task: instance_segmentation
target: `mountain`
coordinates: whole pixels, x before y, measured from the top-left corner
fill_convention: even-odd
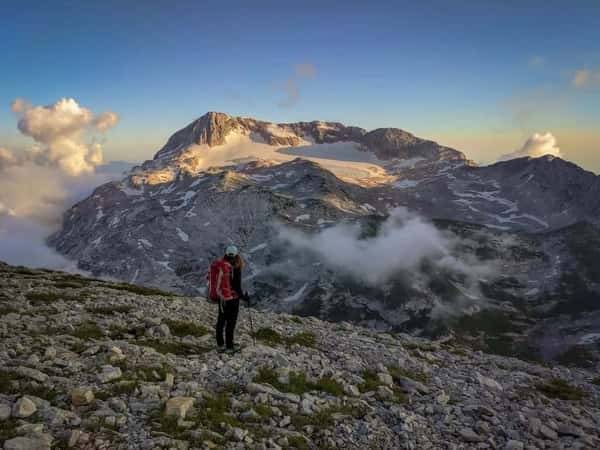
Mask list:
[[[156,448],[197,449],[218,448],[296,448],[401,449],[424,448],[600,448],[600,380],[594,371],[528,363],[517,359],[475,352],[449,341],[429,341],[402,334],[387,334],[345,322],[337,323],[242,308],[236,334],[243,351],[230,356],[215,351],[211,329],[215,321],[216,307],[200,297],[182,297],[143,287],[88,278],[64,273],[0,265],[0,445],[6,450],[66,448],[130,450]]]
[[[460,152],[396,129],[365,130],[329,122],[276,124],[210,112],[174,134],[152,160],[134,168],[122,181],[104,184],[65,213],[62,229],[49,238],[50,245],[78,263],[79,267],[94,274],[194,295],[203,293],[205,272],[211,260],[221,255],[224,245],[238,244],[247,262],[245,284],[265,309],[320,317],[335,321],[348,320],[382,330],[405,331],[424,336],[450,335],[471,347],[533,359],[550,358],[592,366],[600,354],[600,287],[596,262],[600,256],[599,221],[599,177],[561,159],[550,157],[516,159],[478,168]],[[368,273],[390,259],[385,279],[375,282],[365,278],[355,266]],[[419,240],[401,234],[407,224],[421,232]],[[406,208],[419,219],[401,213]],[[378,245],[382,254],[370,252]]]

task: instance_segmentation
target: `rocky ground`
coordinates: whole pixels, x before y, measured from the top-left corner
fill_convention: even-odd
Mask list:
[[[140,287],[83,278],[68,274],[11,267],[0,263],[0,442],[4,449],[109,449],[268,448],[429,449],[498,448],[503,449],[600,448],[600,375],[583,369],[541,366],[515,359],[468,351],[449,342],[432,342],[401,335],[385,334],[344,323],[333,324],[314,319],[242,309],[237,331],[243,350],[232,356],[216,352],[211,331],[216,309],[201,298],[179,297]],[[256,345],[251,337],[250,312],[253,317]]]

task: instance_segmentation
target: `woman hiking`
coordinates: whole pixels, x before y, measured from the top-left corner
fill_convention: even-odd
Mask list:
[[[242,269],[244,264],[236,246],[228,246],[224,256],[220,262],[223,269],[222,271],[224,278],[223,289],[218,301],[219,311],[216,326],[216,339],[219,352],[224,352],[230,354],[239,351],[239,346],[234,343],[234,333],[240,306],[240,299],[245,298],[241,285]],[[225,331],[225,340],[222,332]]]

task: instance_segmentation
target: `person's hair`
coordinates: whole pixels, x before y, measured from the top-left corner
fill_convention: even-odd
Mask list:
[[[229,255],[225,254],[225,258],[234,268],[238,269],[242,269],[244,266],[244,262],[242,258],[239,254],[235,255]]]
[[[242,255],[237,254],[232,258],[232,262],[233,266],[237,269],[242,269],[244,266],[244,262],[241,256]]]

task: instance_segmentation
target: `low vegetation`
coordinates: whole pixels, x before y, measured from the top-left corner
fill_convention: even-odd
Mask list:
[[[279,345],[283,344],[289,346],[296,344],[301,346],[314,348],[316,344],[316,336],[311,332],[303,332],[290,336],[283,336],[278,332],[270,328],[261,328],[255,332],[253,336],[258,340],[269,345]]]
[[[98,325],[94,323],[88,322],[90,323],[84,323],[75,328],[71,333],[71,335],[80,339],[85,340],[98,339],[103,338],[104,334]]]
[[[97,306],[92,306],[86,307],[86,311],[94,314],[103,315],[113,315],[118,313],[125,314],[129,313],[132,309],[132,307],[128,305],[115,305]]]
[[[119,284],[107,284],[106,287],[115,290],[120,291],[124,291],[132,293],[137,295],[150,296],[174,296],[175,294],[163,291],[159,289],[136,285],[123,283]]]
[[[427,383],[428,379],[427,375],[420,371],[416,370],[412,370],[404,368],[392,366],[388,368],[388,373],[395,379],[401,377],[405,377],[423,383]]]
[[[137,341],[137,345],[150,347],[160,353],[165,354],[184,355],[201,354],[206,352],[210,349],[201,346],[187,343],[165,341],[153,340],[141,340]]]
[[[361,375],[364,381],[357,386],[361,393],[367,392],[374,391],[382,384],[377,375],[374,371],[370,370],[365,370]]]
[[[343,388],[341,384],[330,377],[323,377],[314,382],[309,381],[303,373],[290,372],[287,376],[289,382],[285,383],[280,381],[279,376],[275,370],[264,367],[259,369],[258,373],[254,380],[256,383],[269,384],[281,392],[287,392],[300,395],[312,391],[320,391],[328,393],[335,396],[339,396],[343,395]]]
[[[558,378],[554,378],[542,383],[538,383],[535,388],[549,398],[556,398],[564,400],[582,400],[585,396],[585,392],[580,388],[568,384],[565,380]]]
[[[197,324],[193,322],[181,320],[167,320],[166,323],[170,330],[173,335],[180,337],[191,336],[200,337],[205,335],[209,333],[209,330],[205,327]]]

